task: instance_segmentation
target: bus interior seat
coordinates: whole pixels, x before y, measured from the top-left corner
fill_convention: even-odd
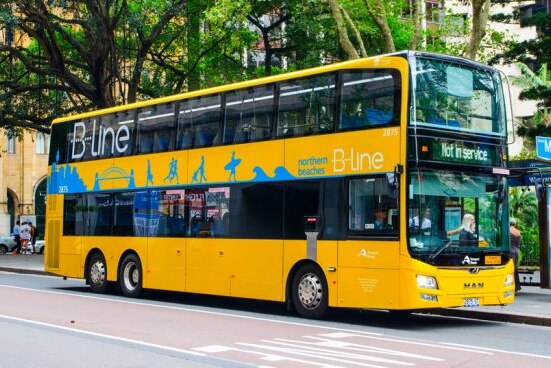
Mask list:
[[[432,115],[427,119],[427,123],[437,125],[446,125],[452,127],[461,127],[461,123],[457,120],[454,119],[446,120],[440,117],[435,115]]]
[[[143,134],[140,136],[139,145],[139,152],[142,153],[149,153],[153,152],[154,144],[152,137],[148,134]]]
[[[222,143],[233,143],[234,141],[235,133],[234,129],[230,127],[226,127],[226,128],[224,131],[224,142]]]
[[[170,136],[163,134],[159,134],[158,139],[155,140],[155,150],[163,152],[163,151],[167,151],[171,148],[170,145]]]
[[[193,146],[193,134],[189,129],[182,132],[180,132],[180,134],[178,138],[178,148],[189,148]]]
[[[346,114],[342,115],[341,129],[351,129],[355,128],[364,127],[368,125],[364,117],[360,116],[353,116]]]
[[[247,142],[248,140],[248,132],[242,131],[243,130],[239,131],[234,135],[234,139],[233,142],[236,143],[240,143]]]
[[[378,109],[368,108],[366,111],[367,118],[370,125],[375,125],[386,124],[392,121],[393,115],[393,113],[389,111],[386,111]]]
[[[206,132],[201,130],[198,134],[196,141],[196,147],[202,147],[211,146],[213,145],[214,135],[209,132]]]

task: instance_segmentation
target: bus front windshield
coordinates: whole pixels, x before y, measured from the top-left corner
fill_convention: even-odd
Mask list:
[[[508,249],[505,233],[507,217],[506,201],[504,197],[505,179],[489,175],[459,172],[419,170],[409,175],[408,228],[408,243],[411,255],[416,258],[435,264],[465,266],[465,254],[469,254],[468,265],[486,265],[479,255],[492,253],[498,255],[499,264],[505,262]]]
[[[488,69],[480,69],[443,60],[429,59],[420,57],[415,59],[413,68],[412,89],[411,124],[421,126],[458,131],[504,136],[506,131],[505,106],[501,82],[498,74]]]

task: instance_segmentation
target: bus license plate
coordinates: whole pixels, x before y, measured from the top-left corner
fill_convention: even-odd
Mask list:
[[[500,265],[501,263],[501,256],[497,255],[492,255],[494,256],[489,255],[487,256],[485,256],[485,264],[488,265]]]
[[[479,298],[465,298],[464,301],[464,306],[467,307],[477,307],[480,305],[479,302]]]

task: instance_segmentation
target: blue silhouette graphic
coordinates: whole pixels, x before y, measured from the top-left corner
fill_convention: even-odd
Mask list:
[[[297,178],[291,174],[290,174],[288,170],[281,166],[277,167],[274,171],[274,176],[270,177],[265,173],[263,169],[257,166],[253,170],[255,177],[251,180],[254,182],[272,181],[276,181],[291,180]]]
[[[201,158],[201,162],[198,168],[193,173],[191,180],[192,183],[200,183],[207,182],[207,179],[205,175],[205,170],[204,165],[205,167],[205,160],[203,155]]]
[[[131,169],[130,174],[130,176],[128,184],[128,188],[130,189],[134,189],[136,188],[134,174],[134,169]]]
[[[225,165],[224,170],[229,171],[230,171],[230,173],[228,181],[232,182],[232,178],[233,176],[233,181],[237,181],[236,176],[236,167],[241,163],[241,159],[237,158],[236,160],[235,155],[235,151],[233,151],[231,157],[230,161]]]
[[[94,182],[93,191],[97,191],[101,190],[101,182],[111,180],[127,180],[127,188],[135,188],[134,173],[133,168],[129,174],[123,169],[119,167],[111,167],[103,172],[101,175],[97,173],[95,174],[95,178]]]
[[[86,192],[87,188],[80,177],[76,168],[69,165],[58,165],[59,159],[59,151],[56,152],[56,162],[52,163],[50,178],[48,188],[48,193],[54,194],[63,193],[61,194],[69,193]]]
[[[253,170],[253,174],[254,172],[255,176],[252,181],[262,182],[265,181],[269,181],[270,179],[270,178],[260,167],[256,167]]]
[[[147,164],[146,179],[146,187],[150,185],[148,184],[154,185],[153,179],[154,179],[152,172],[150,160],[147,160]]]
[[[174,179],[176,179],[176,184],[179,184],[178,171],[178,160],[174,158],[172,158],[169,164],[169,171],[167,175],[163,180],[163,183],[167,181],[168,180],[171,184]]]

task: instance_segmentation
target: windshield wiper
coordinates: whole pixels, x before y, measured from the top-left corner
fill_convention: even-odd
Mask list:
[[[453,243],[453,239],[452,241],[451,239],[441,247],[435,252],[430,255],[428,259],[433,260],[437,257]]]

